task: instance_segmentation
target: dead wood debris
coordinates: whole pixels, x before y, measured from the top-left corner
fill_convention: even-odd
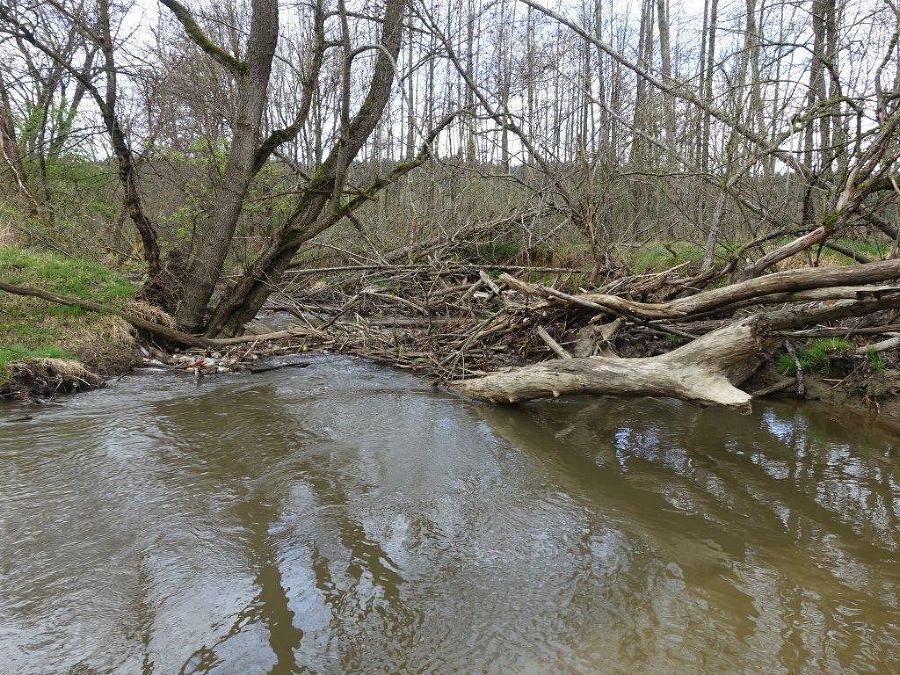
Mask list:
[[[262,322],[290,315],[292,336],[283,340],[250,345],[254,355],[275,355],[307,350],[322,350],[362,356],[422,375],[441,385],[550,359],[595,355],[641,357],[661,355],[746,315],[761,305],[780,306],[787,302],[851,302],[848,298],[881,298],[879,307],[900,305],[900,294],[896,286],[846,286],[837,271],[828,271],[825,286],[806,293],[783,293],[778,283],[792,283],[784,272],[754,280],[763,296],[729,303],[713,285],[731,272],[728,267],[700,278],[679,276],[679,267],[660,273],[613,278],[599,288],[581,289],[587,274],[554,273],[551,286],[543,282],[549,275],[541,269],[524,267],[495,278],[478,266],[436,262],[413,267],[400,265],[348,270],[340,268],[310,285],[308,275],[284,286],[272,298]],[[871,323],[891,323],[894,308],[865,317]],[[900,264],[895,273],[872,267],[879,281],[900,277]],[[697,306],[697,318],[676,308]],[[859,317],[852,323],[858,331]]]
[[[8,364],[9,373],[7,378],[0,387],[0,399],[50,399],[63,394],[95,388],[102,385],[103,379],[78,361],[56,358],[28,358]]]
[[[593,283],[598,274],[557,267],[519,265],[481,266],[443,249],[441,258],[421,255],[391,262],[296,269],[273,294],[259,321],[250,325],[246,334],[228,339],[186,335],[142,312],[113,311],[166,346],[181,343],[187,350],[173,354],[153,348],[143,354],[143,364],[201,376],[235,371],[256,372],[304,364],[266,358],[323,350],[365,357],[410,371],[444,385],[556,358],[617,357],[651,357],[665,354],[766,307],[788,307],[792,319],[770,330],[783,338],[813,335],[877,335],[898,330],[899,286],[900,260],[889,260],[843,268],[814,268],[783,271],[732,284],[733,264],[699,275],[690,275],[683,264],[662,272],[636,275],[610,274]],[[42,291],[0,284],[0,289],[93,309],[101,307]],[[831,316],[821,310],[833,306],[841,310]],[[855,314],[845,311],[848,303],[861,309]],[[506,271],[494,278],[489,272]]]

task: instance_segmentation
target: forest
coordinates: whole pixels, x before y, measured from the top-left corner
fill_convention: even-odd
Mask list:
[[[746,405],[753,395],[736,387],[768,367],[767,391],[804,390],[804,372],[823,360],[855,381],[892,366],[897,344],[900,266],[900,8],[893,1],[578,1],[550,5],[531,0],[421,0],[207,3],[49,0],[0,3],[0,179],[2,194],[0,284],[6,316],[0,330],[4,364],[38,360],[31,377],[71,352],[88,366],[78,377],[92,381],[105,373],[97,344],[135,330],[169,366],[191,362],[194,370],[239,367],[248,347],[269,355],[323,349],[362,355],[411,370],[473,397],[502,402],[581,392],[672,396],[709,404]],[[289,314],[288,324],[265,328],[265,313]],[[84,331],[99,313],[105,333],[93,337]],[[194,349],[195,355],[172,360],[173,352]]]

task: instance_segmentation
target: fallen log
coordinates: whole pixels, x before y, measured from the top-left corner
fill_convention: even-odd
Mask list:
[[[499,277],[507,286],[526,294],[547,298],[549,302],[564,302],[589,308],[602,308],[614,313],[646,319],[684,319],[739,303],[743,306],[788,300],[783,294],[820,289],[871,284],[900,278],[900,258],[844,267],[826,267],[802,268],[778,272],[661,303],[647,303],[602,293],[563,294],[549,287],[529,283],[506,274]],[[879,293],[882,288],[858,288],[859,293]],[[841,298],[854,290],[842,287]]]
[[[258,374],[286,368],[305,368],[311,365],[307,360],[302,362],[281,362],[269,364],[252,365],[246,368],[247,371],[253,374]]]
[[[454,382],[452,387],[466,396],[495,403],[514,403],[533,399],[571,394],[596,394],[673,397],[708,405],[744,406],[752,397],[733,385],[728,376],[728,371],[762,350],[755,319],[746,319],[705,335],[682,347],[661,356],[647,358],[591,357],[554,360],[473,379]]]
[[[779,392],[783,391],[797,383],[797,377],[787,377],[769,386],[753,392],[751,394],[753,398],[760,398]]]
[[[337,273],[358,271],[387,272],[417,271],[430,272],[438,276],[453,274],[462,271],[477,273],[479,269],[534,273],[584,274],[585,270],[579,268],[517,265],[508,264],[474,264],[452,263],[448,264],[442,269],[435,269],[435,265],[427,264],[395,264],[373,263],[312,268],[299,267],[292,264],[286,274],[293,277],[300,276],[324,276]],[[232,278],[239,276],[234,274]]]
[[[751,279],[775,264],[824,241],[831,232],[828,228],[821,226],[764,255],[759,260],[745,268],[738,277],[739,281]]]
[[[136,328],[164,338],[173,343],[188,346],[210,348],[223,347],[252,342],[258,342],[295,337],[303,332],[298,329],[290,329],[264,334],[252,334],[229,338],[207,338],[203,336],[188,334],[173,328],[152,322],[127,311],[74,297],[59,294],[32,287],[19,286],[0,282],[0,290],[16,295],[34,297],[58,304],[76,307],[90,311],[118,316]]]
[[[875,354],[895,348],[900,347],[900,334],[896,333],[889,333],[890,337],[888,339],[872,344],[857,348],[855,354],[864,356],[875,353]]]
[[[567,359],[572,358],[572,355],[567,352],[557,341],[552,338],[542,326],[537,326],[536,331],[539,336],[552,351],[557,354],[558,357]]]
[[[900,290],[856,300],[840,300],[801,307],[793,307],[756,315],[733,322],[664,355],[646,358],[624,358],[603,356],[554,360],[452,383],[452,388],[468,397],[495,403],[515,403],[527,400],[573,394],[604,394],[622,396],[661,396],[677,398],[705,405],[747,407],[753,396],[736,387],[752,373],[762,356],[780,339],[777,331],[900,307]]]
[[[900,324],[878,325],[880,326],[835,327],[817,328],[813,329],[783,332],[784,337],[799,337],[803,338],[824,337],[846,337],[860,335],[885,335],[900,331]]]

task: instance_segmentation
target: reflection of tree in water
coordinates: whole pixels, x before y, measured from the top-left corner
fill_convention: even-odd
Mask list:
[[[290,413],[273,387],[261,386],[249,390],[227,393],[217,390],[191,401],[186,413],[179,402],[157,404],[155,413],[175,438],[208,439],[178,453],[175,470],[193,472],[190,498],[220,498],[224,492],[234,499],[233,512],[246,535],[241,539],[258,591],[224,634],[195,651],[182,667],[182,672],[206,672],[220,662],[215,650],[257,621],[268,629],[270,649],[277,660],[272,672],[297,672],[301,667],[294,658],[304,634],[297,626],[280,565],[278,542],[271,530],[281,519],[284,502],[298,483],[304,484],[319,505],[327,505],[327,523],[323,523],[322,537],[336,533],[337,547],[327,547],[335,558],[339,555],[351,588],[335,579],[334,559],[328,560],[317,541],[307,541],[315,585],[332,618],[329,630],[338,633],[343,625],[336,619],[353,614],[355,621],[363,621],[370,613],[386,611],[397,616],[407,613],[399,594],[400,578],[387,552],[367,535],[348,507],[347,487],[361,491],[368,486],[352,484],[360,479],[357,472],[349,482],[340,467],[358,461],[354,448],[339,447],[319,434],[314,421],[306,425],[300,409]],[[366,602],[353,594],[363,580],[380,602]],[[352,653],[343,653],[341,658],[356,659]],[[352,645],[342,645],[345,651],[352,651]]]
[[[608,524],[595,518],[582,546],[590,550],[586,560],[593,564],[588,591],[573,596],[573,603],[590,603],[596,593],[609,623],[604,628],[607,638],[593,657],[607,660],[612,668],[627,664],[651,669],[692,657],[675,653],[659,642],[659,636],[668,629],[673,636],[691,632],[691,614],[703,616],[690,608],[695,600],[687,595],[681,570],[669,566],[671,560],[683,561],[690,556],[680,535],[670,530],[672,508],[657,490],[658,480],[628,466],[617,446],[617,433],[624,428],[611,422],[615,417],[602,399],[575,404],[570,401],[513,408],[483,407],[479,412],[503,438],[524,451],[536,456],[550,481],[562,491],[585,502],[587,511],[609,518]],[[642,438],[650,443],[638,451],[652,457],[663,457],[656,421],[649,420],[643,428],[629,428],[629,438]],[[680,531],[696,533],[710,526],[701,517],[688,513],[680,514]],[[695,626],[702,646],[717,639],[715,631],[705,635],[702,626]],[[668,625],[670,614],[684,615],[679,626]],[[597,627],[587,624],[584,628],[586,642]],[[597,615],[597,608],[584,608],[584,616]]]
[[[270,387],[264,377],[243,385],[217,384],[173,400],[146,404],[124,424],[104,415],[80,434],[97,442],[78,452],[19,454],[36,464],[27,481],[43,490],[32,524],[66,522],[65,542],[78,542],[84,554],[74,563],[53,556],[40,570],[64,570],[76,593],[51,589],[35,597],[58,612],[42,609],[39,617],[78,614],[72,625],[99,636],[66,652],[65,661],[115,660],[137,672],[205,673],[216,668],[332,671],[449,669],[452,665],[505,672],[528,670],[727,670],[739,661],[756,670],[835,670],[889,662],[899,640],[889,621],[896,609],[895,511],[882,506],[896,496],[895,440],[842,415],[824,416],[810,406],[767,405],[750,418],[664,401],[562,400],[511,408],[480,407],[399,386],[367,372],[328,373],[328,387]],[[102,616],[83,600],[86,592],[110,593]],[[110,559],[128,564],[109,576]]]
[[[192,653],[186,660],[179,670],[179,675],[190,675],[210,672],[213,668],[222,663],[222,659],[217,656],[216,649],[241,633],[247,625],[262,620],[261,605],[258,595],[245,607],[236,614],[234,620],[226,633],[221,636],[210,645],[203,645]],[[144,669],[147,673],[146,659]]]
[[[822,444],[815,431],[840,439],[830,422],[779,407],[750,418],[663,401],[562,401],[511,408],[447,405],[446,411],[422,396],[338,392],[318,399],[292,400],[271,386],[212,392],[186,400],[156,404],[152,413],[179,443],[154,452],[184,505],[175,506],[237,551],[256,587],[252,600],[229,601],[236,610],[183,664],[182,672],[209,672],[258,635],[247,627],[264,625],[269,639],[258,658],[274,661],[273,671],[412,667],[437,654],[452,663],[548,663],[562,638],[568,662],[580,667],[727,666],[726,657],[765,665],[801,663],[825,669],[857,661],[866,650],[882,660],[897,641],[884,626],[893,606],[885,541],[868,541],[858,528],[873,511],[836,511],[822,496],[862,487],[890,492],[890,465],[881,455]],[[837,461],[854,465],[852,476],[834,473]],[[150,616],[141,629],[152,635],[154,603],[147,601]],[[514,654],[500,648],[512,642],[525,644]],[[407,517],[394,533],[391,514]],[[469,412],[475,408],[487,422],[479,425]],[[492,430],[510,442],[496,445]],[[844,615],[848,607],[865,620]]]
[[[748,417],[664,401],[632,401],[594,399],[551,402],[514,409],[485,407],[480,410],[495,430],[514,444],[542,457],[554,478],[573,494],[581,494],[601,512],[615,515],[635,552],[629,574],[629,592],[644,598],[663,591],[652,564],[636,550],[646,542],[649,557],[677,563],[687,588],[674,591],[693,595],[706,608],[703,614],[725,623],[710,634],[734,634],[733,649],[767,624],[769,633],[784,634],[782,649],[827,666],[833,650],[842,664],[855,661],[872,648],[886,657],[897,640],[888,625],[898,602],[891,587],[898,577],[884,554],[894,548],[893,538],[873,536],[865,530],[880,521],[896,527],[896,514],[885,515],[883,500],[896,484],[895,469],[877,453],[845,443],[836,451],[835,439],[848,438],[848,429],[835,419],[798,410],[784,418],[785,407]],[[852,476],[835,470],[835,458],[856,467]],[[869,434],[873,446],[890,447],[876,429]],[[869,618],[864,622],[842,614],[847,606]],[[850,496],[855,509],[835,508]],[[828,634],[849,637],[846,644],[829,640]],[[768,602],[778,607],[775,617],[765,615]],[[775,413],[779,434],[769,433]],[[807,626],[806,632],[795,630],[790,626]],[[627,639],[640,643],[640,635]]]

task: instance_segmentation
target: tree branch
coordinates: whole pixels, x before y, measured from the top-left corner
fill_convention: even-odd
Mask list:
[[[247,71],[247,64],[214,43],[202,30],[186,6],[176,0],[160,0],[174,15],[183,26],[188,35],[197,46],[236,76],[242,76]]]

